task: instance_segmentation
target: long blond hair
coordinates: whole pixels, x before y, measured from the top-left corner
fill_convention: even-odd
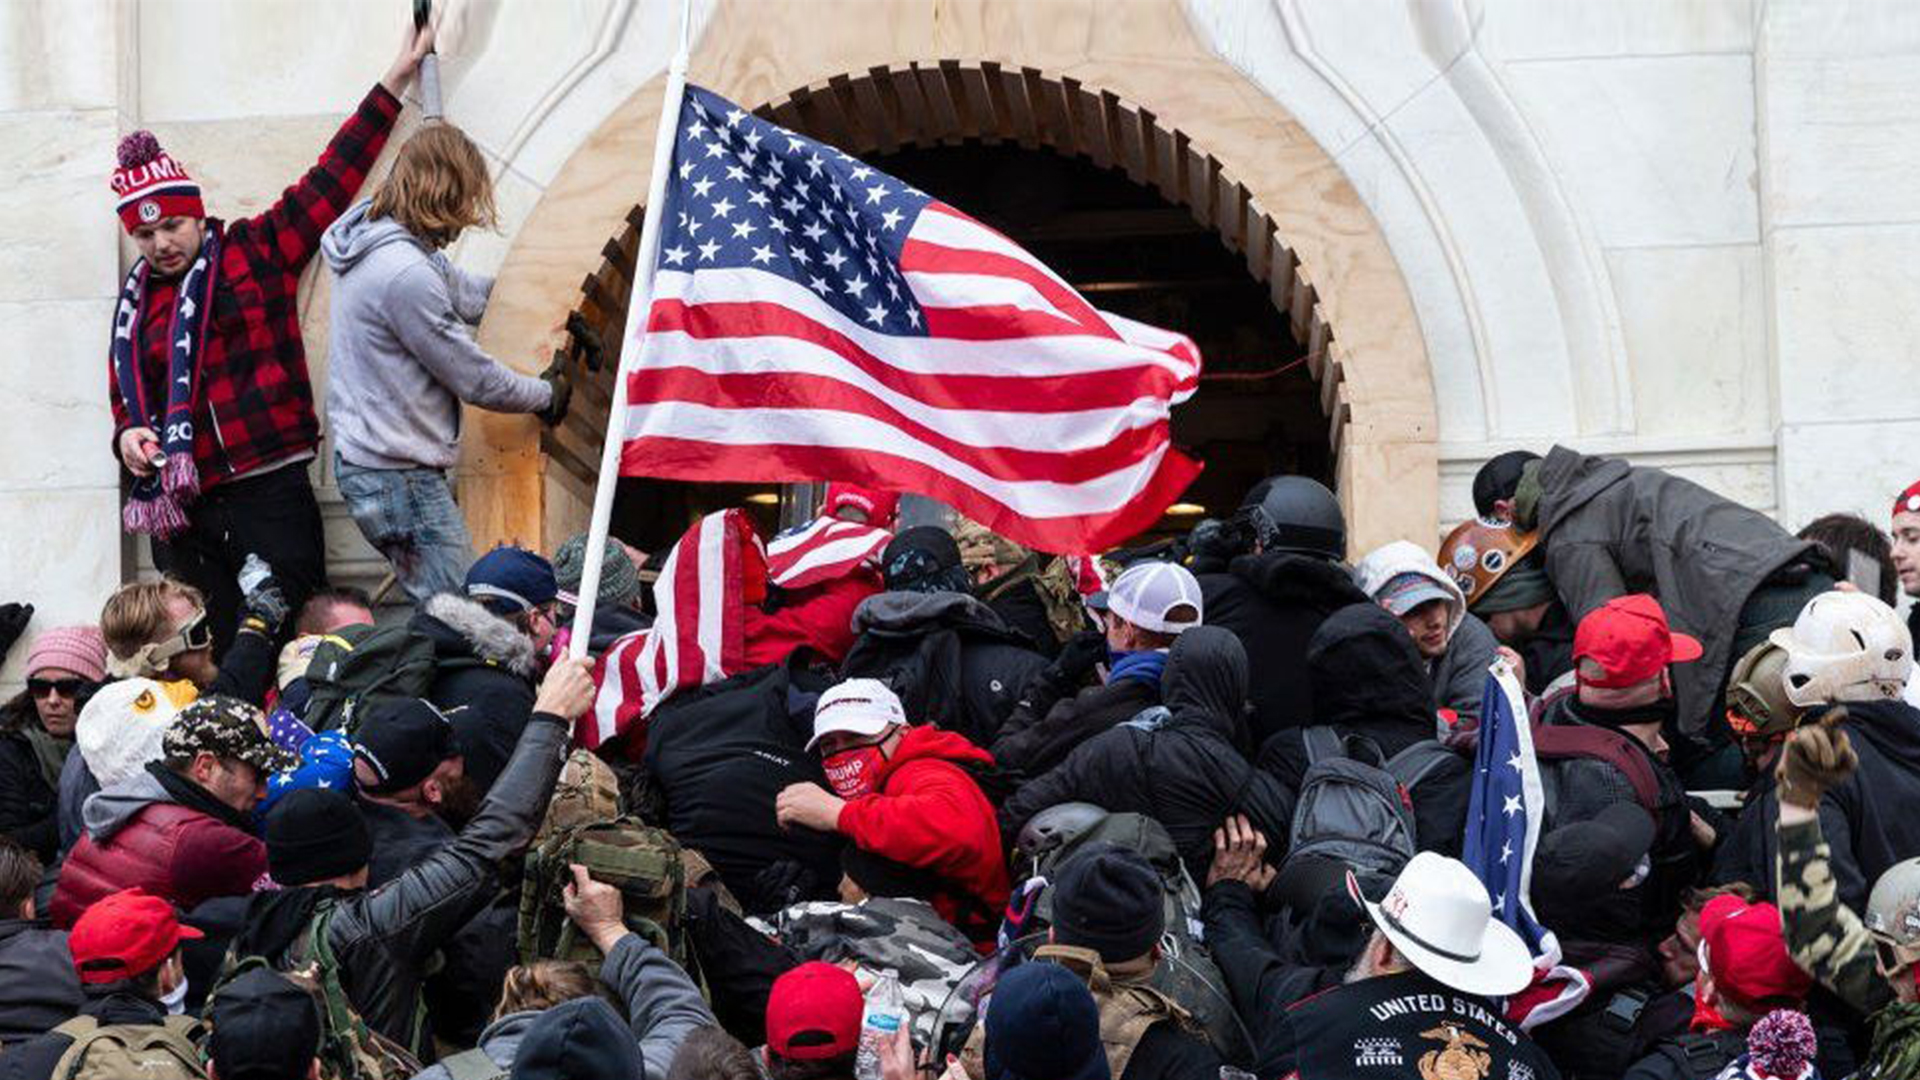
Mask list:
[[[413,134],[400,149],[390,173],[373,198],[368,218],[389,217],[435,248],[447,246],[467,227],[493,226],[497,220],[493,184],[484,158],[473,142],[458,128],[446,123],[434,123]]]

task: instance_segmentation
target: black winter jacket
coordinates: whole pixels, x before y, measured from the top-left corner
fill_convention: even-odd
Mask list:
[[[1062,762],[1077,745],[1131,718],[1160,701],[1159,686],[1136,679],[1126,679],[1083,689],[1071,697],[1056,698],[1050,694],[1036,701],[1032,689],[1005,722],[990,748],[997,767],[1019,777],[1038,776]],[[1038,705],[1051,703],[1042,714],[1036,715]]]
[[[1822,833],[1830,848],[1830,863],[1841,901],[1857,913],[1863,912],[1872,886],[1889,866],[1920,852],[1920,789],[1920,711],[1900,701],[1848,703],[1846,728],[1860,764],[1846,782],[1827,791],[1819,808]],[[1720,881],[1743,880],[1755,886],[1764,898],[1773,899],[1778,852],[1775,828],[1779,808],[1770,777],[1760,783],[1757,799],[1751,796],[1716,864],[1714,877]]]
[[[328,934],[348,997],[370,1027],[429,1057],[432,1033],[414,1021],[429,960],[493,899],[499,887],[502,862],[525,851],[546,809],[569,743],[572,725],[558,717],[537,713],[526,724],[517,748],[475,817],[453,841],[387,884],[370,891],[340,893],[330,899],[334,906]],[[261,954],[279,964],[304,933],[306,922],[282,917],[287,905],[324,890],[295,889],[255,894],[248,911],[248,927],[234,945],[235,955]]]
[[[1684,889],[1698,882],[1703,868],[1702,855],[1691,834],[1691,811],[1683,784],[1669,766],[1622,733],[1630,747],[1644,754],[1658,786],[1657,810],[1649,878],[1638,890],[1640,926],[1631,929],[1623,919],[1607,919],[1605,940],[1651,946],[1672,932]],[[1590,757],[1540,761],[1546,811],[1540,832],[1543,836],[1564,824],[1591,820],[1607,806],[1620,802],[1639,803],[1629,779],[1614,765]],[[1540,720],[1545,725],[1585,724],[1576,694],[1568,694],[1554,700]],[[1555,898],[1542,896],[1536,879],[1535,905],[1555,906]],[[1576,927],[1554,927],[1569,936],[1589,938]]]
[[[967,594],[886,592],[866,598],[855,610],[852,627],[859,636],[841,666],[841,678],[871,677],[894,683],[910,722],[928,723],[961,733],[978,745],[989,746],[1030,680],[1049,665],[1046,657],[1028,646],[1026,636],[1011,628],[986,604]]]
[[[1346,605],[1370,602],[1354,582],[1349,567],[1332,560],[1283,552],[1237,556],[1226,573],[1200,575],[1206,624],[1231,630],[1246,649],[1252,671],[1250,695],[1253,706],[1253,732],[1256,745],[1281,729],[1308,725],[1314,712],[1306,661],[1308,643],[1325,618]]]
[[[57,791],[41,772],[37,755],[26,734],[18,730],[0,734],[0,832],[34,853],[43,865],[50,864],[58,854],[60,846],[57,822]],[[26,722],[38,724],[37,718]]]
[[[1162,685],[1165,705],[1082,743],[1060,765],[1022,785],[1001,809],[1002,837],[1015,837],[1034,813],[1071,800],[1093,803],[1113,812],[1139,812],[1154,817],[1165,825],[1189,870],[1199,878],[1212,863],[1212,833],[1230,813],[1245,813],[1269,838],[1271,858],[1278,862],[1293,812],[1294,796],[1269,775],[1254,768],[1243,755],[1243,716],[1247,682],[1247,656],[1233,635],[1218,628],[1202,626],[1183,632],[1171,648]]]
[[[413,628],[433,641],[439,666],[427,696],[452,721],[467,775],[483,793],[494,784],[512,753],[535,700],[535,682],[539,668],[532,641],[512,623],[466,597],[446,593],[432,598],[414,619]]]
[[[1372,740],[1388,759],[1415,743],[1435,738],[1437,720],[1426,668],[1414,643],[1398,619],[1371,601],[1345,606],[1327,618],[1312,637],[1305,657],[1314,704],[1313,726],[1332,726],[1342,737],[1356,735]],[[1470,794],[1472,765],[1462,754],[1423,779],[1413,793],[1418,848],[1458,856]],[[1310,763],[1301,729],[1294,728],[1278,732],[1261,749],[1258,764],[1296,795]]]
[[[5,1048],[44,1033],[78,1013],[84,1000],[68,946],[66,932],[55,930],[44,920],[0,919],[0,1061],[6,1058]]]
[[[811,732],[813,702],[829,682],[795,663],[762,667],[720,682],[676,693],[653,714],[648,725],[644,765],[665,797],[668,828],[684,846],[702,852],[732,893],[752,911],[776,909],[793,900],[832,897],[840,877],[838,836],[807,829],[781,830],[775,822],[774,803],[780,791],[791,783],[825,783],[817,757],[804,751]],[[776,889],[760,877],[778,862],[788,862],[795,872]],[[800,896],[762,895],[797,886]]]

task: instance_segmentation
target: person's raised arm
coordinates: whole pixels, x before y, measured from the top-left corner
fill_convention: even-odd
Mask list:
[[[1840,901],[1838,885],[1832,872],[1830,848],[1823,836],[1819,807],[1825,790],[1847,779],[1859,760],[1840,724],[1841,711],[1834,708],[1813,724],[1794,730],[1783,749],[1777,768],[1778,798],[1776,889],[1788,951],[1797,964],[1859,1011],[1868,1014],[1886,1002],[1889,991],[1877,972],[1873,940],[1860,918]]]
[[[570,742],[572,720],[591,707],[594,693],[590,661],[565,657],[556,661],[541,684],[532,714],[509,760],[473,818],[452,842],[364,898],[363,921],[395,951],[422,963],[491,899],[498,884],[499,866],[504,860],[525,850],[545,812]]]
[[[634,1037],[641,1048],[647,1080],[663,1080],[682,1043],[698,1028],[716,1026],[718,1022],[685,971],[661,950],[625,925],[622,895],[614,886],[593,880],[583,865],[570,866],[574,881],[565,888],[563,900],[568,915],[604,954],[600,978],[624,1000]]]
[[[246,223],[258,231],[258,236],[282,267],[297,273],[317,250],[322,234],[351,204],[379,156],[403,107],[401,96],[414,75],[421,59],[432,47],[434,30],[430,27],[415,31],[410,23],[400,49],[378,85],[369,91],[321,153],[319,160],[268,209]]]

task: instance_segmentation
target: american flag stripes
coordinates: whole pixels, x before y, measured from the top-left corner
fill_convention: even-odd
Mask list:
[[[1507,1002],[1508,1016],[1525,1030],[1567,1013],[1583,1001],[1592,988],[1587,975],[1562,963],[1562,952],[1555,934],[1535,919],[1530,900],[1531,870],[1545,811],[1545,797],[1524,697],[1510,667],[1502,660],[1490,670],[1485,687],[1474,778],[1461,859],[1488,888],[1495,916],[1518,932],[1534,957],[1535,973],[1533,984]]]
[[[617,639],[594,666],[597,691],[594,707],[576,722],[575,737],[579,745],[590,749],[626,730],[678,690],[723,680],[744,670],[745,606],[763,600],[766,577],[765,551],[746,510],[735,508],[706,515],[672,548],[653,587],[657,613],[653,627]]]
[[[1097,311],[1034,257],[988,227],[845,154],[762,120],[704,89],[689,86],[680,113],[644,339],[628,375],[625,412],[613,425],[623,438],[621,473],[693,480],[833,479],[933,495],[1010,538],[1041,550],[1074,554],[1108,547],[1152,525],[1199,471],[1170,441],[1169,410],[1197,388],[1201,357],[1188,338]]]
[[[768,569],[770,583],[788,589],[800,589],[845,575],[864,565],[877,566],[882,552],[894,535],[887,530],[857,522],[821,517],[808,524],[775,537],[768,545]]]

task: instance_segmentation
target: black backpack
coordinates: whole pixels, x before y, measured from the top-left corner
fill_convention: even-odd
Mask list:
[[[1360,735],[1341,736],[1333,727],[1317,726],[1301,730],[1309,767],[1303,775],[1290,831],[1286,867],[1301,858],[1335,858],[1355,869],[1392,878],[1419,848],[1411,792],[1434,771],[1459,756],[1434,739],[1419,741],[1387,759],[1375,741]]]
[[[383,700],[425,697],[440,667],[432,640],[414,630],[409,622],[385,627],[353,626],[326,636],[316,648],[306,674],[311,693],[304,721],[314,732],[343,729],[350,733],[357,727],[358,714],[369,704]]]

